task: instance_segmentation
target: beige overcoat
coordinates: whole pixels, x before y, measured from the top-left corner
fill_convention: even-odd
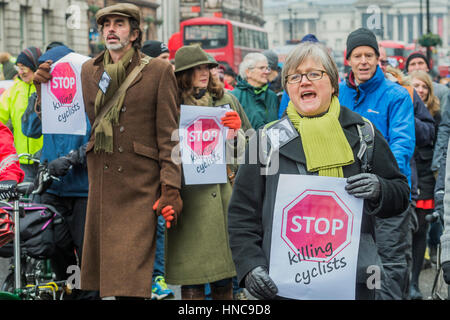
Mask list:
[[[160,59],[152,59],[131,84],[127,91],[119,119],[119,124],[113,127],[113,154],[94,153],[93,134],[87,148],[87,159],[89,183],[89,193],[81,271],[81,288],[85,290],[100,290],[100,296],[128,296],[151,297],[151,287],[153,266],[155,253],[155,238],[156,216],[151,206],[160,197],[160,183],[180,188],[181,180],[181,167],[171,160],[171,152],[177,141],[171,141],[172,132],[178,128],[179,114],[179,105],[177,101],[177,85],[171,64]],[[81,75],[85,108],[92,125],[95,119],[94,104],[100,78],[103,72],[103,52],[99,56],[86,62],[83,66]],[[127,76],[140,62],[142,53],[135,53],[127,70]]]

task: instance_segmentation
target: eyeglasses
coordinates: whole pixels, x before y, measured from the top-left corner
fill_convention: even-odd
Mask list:
[[[304,75],[310,81],[316,81],[322,79],[324,73],[325,75],[326,71],[320,70],[313,70],[303,74],[293,74],[286,76],[287,83],[291,84],[295,84],[301,82]]]
[[[20,72],[25,73],[31,70],[29,67],[25,66],[20,66],[20,67],[16,65],[15,64],[14,69],[18,72]]]
[[[258,69],[262,72],[266,71],[269,72],[271,71],[271,68],[268,66],[263,66],[259,67],[252,67],[249,69]]]

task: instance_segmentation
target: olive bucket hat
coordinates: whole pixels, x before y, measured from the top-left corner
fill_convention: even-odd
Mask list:
[[[218,66],[218,62],[212,62],[208,57],[207,53],[203,50],[197,45],[189,45],[181,47],[176,53],[175,56],[175,73],[192,68],[196,66],[204,64],[208,64],[211,69]]]

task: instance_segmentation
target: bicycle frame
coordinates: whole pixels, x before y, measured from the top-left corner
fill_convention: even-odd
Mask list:
[[[33,194],[39,193],[44,191],[43,188],[44,181],[39,181],[39,186],[35,187],[33,182],[23,182],[18,184],[16,188],[17,192],[17,196],[13,199],[12,211],[15,228],[13,243],[14,275],[14,293],[6,292],[0,292],[0,299],[16,300],[20,300],[24,298],[24,296],[38,298],[41,292],[51,293],[54,300],[56,300],[56,292],[60,291],[60,287],[58,285],[62,286],[61,280],[57,283],[53,281],[42,283],[37,283],[34,285],[27,285],[25,289],[22,286],[21,246],[20,235],[20,219],[23,207],[21,205],[21,196],[27,196]],[[35,162],[40,163],[39,159],[35,159],[29,154],[19,154],[19,158],[26,156],[31,160]],[[57,177],[51,176],[46,171],[44,179],[50,179],[59,180]]]

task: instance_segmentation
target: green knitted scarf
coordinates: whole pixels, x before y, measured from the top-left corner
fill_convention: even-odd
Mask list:
[[[103,63],[104,65],[104,69],[111,79],[105,95],[99,88],[96,96],[95,103],[95,115],[97,116],[103,106],[111,99],[122,83],[126,78],[126,70],[130,63],[135,52],[135,48],[130,48],[125,54],[117,63],[114,63],[111,58],[108,50],[105,51]],[[104,116],[99,122],[98,126],[95,129],[95,144],[94,151],[97,152],[103,151],[107,153],[113,153],[113,131],[112,126],[118,124],[120,111],[124,102],[125,94],[119,97],[114,105]]]
[[[289,102],[287,109],[287,115],[299,133],[301,138],[306,159],[307,170],[313,172],[318,171],[320,176],[343,177],[343,166],[354,163],[354,158],[353,153],[341,126],[338,120],[340,112],[340,105],[337,97],[333,97],[328,112],[319,117],[303,117],[298,114],[292,102]]]

